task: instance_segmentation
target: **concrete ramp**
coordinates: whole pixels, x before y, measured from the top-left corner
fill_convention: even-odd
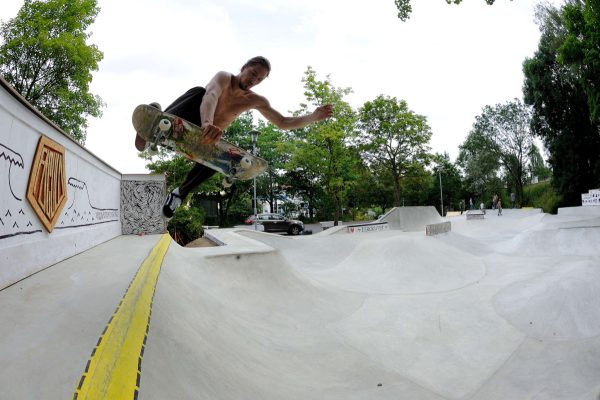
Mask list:
[[[599,254],[583,248],[596,246],[594,241],[578,247],[571,245],[583,239],[577,228],[563,229],[567,225],[584,222],[565,217],[548,218],[516,210],[503,216],[493,215],[474,224],[463,216],[451,218],[455,231],[432,237],[419,232],[392,230],[362,235],[282,236],[239,229],[210,231],[223,246],[208,248],[181,248],[166,236],[122,236],[65,261],[0,291],[0,359],[4,361],[0,381],[0,399],[182,399],[347,400],[351,399],[478,400],[532,399],[597,400],[600,389],[600,285]],[[515,244],[531,233],[559,233],[567,245],[554,255],[545,248],[526,254]],[[594,230],[591,218],[583,229]]]
[[[395,207],[378,220],[382,222],[388,222],[390,229],[396,229],[409,232],[416,231],[421,231],[425,232],[425,226],[429,224],[439,223],[444,221],[433,206],[413,206],[409,207]]]

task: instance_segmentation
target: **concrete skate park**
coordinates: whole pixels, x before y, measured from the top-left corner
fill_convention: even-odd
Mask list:
[[[461,399],[553,399],[598,400],[600,386],[600,206],[561,208],[556,216],[535,209],[491,211],[474,219],[465,214],[442,219],[433,207],[397,207],[372,224],[334,227],[317,234],[295,237],[273,235],[242,228],[208,230],[208,236],[220,246],[205,248],[182,248],[169,238],[159,212],[165,190],[164,176],[123,175],[74,142],[30,106],[4,82],[0,80],[0,173],[2,177],[0,212],[0,399]]]

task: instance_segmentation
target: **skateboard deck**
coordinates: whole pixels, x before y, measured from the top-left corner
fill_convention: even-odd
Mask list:
[[[266,171],[268,166],[268,162],[223,139],[213,145],[201,144],[201,138],[203,133],[202,128],[179,117],[163,112],[152,106],[143,104],[136,107],[132,116],[132,122],[137,134],[148,142],[153,150],[159,145],[180,153],[190,160],[200,163],[225,175],[224,185],[231,184],[234,179],[249,180]]]

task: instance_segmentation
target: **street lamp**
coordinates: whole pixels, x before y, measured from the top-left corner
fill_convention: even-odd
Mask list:
[[[437,167],[438,171],[440,188],[440,192],[441,210],[441,216],[444,217],[443,195],[442,187],[441,172],[444,168],[440,166]]]
[[[257,208],[256,185],[256,177],[254,177],[253,180],[253,204],[254,220],[253,218],[254,225],[254,229],[256,232],[257,228]],[[257,139],[259,134],[259,132],[253,129],[250,133],[252,140],[253,147],[252,152],[252,153],[255,157],[257,155],[256,148]]]

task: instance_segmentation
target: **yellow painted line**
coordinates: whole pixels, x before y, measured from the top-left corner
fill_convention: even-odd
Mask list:
[[[93,400],[106,399],[114,400],[125,399],[137,399],[140,382],[142,361],[148,332],[152,309],[152,304],[157,282],[163,260],[171,241],[170,235],[165,233],[142,264],[120,303],[101,336],[86,366],[73,398],[78,400],[85,399]]]

